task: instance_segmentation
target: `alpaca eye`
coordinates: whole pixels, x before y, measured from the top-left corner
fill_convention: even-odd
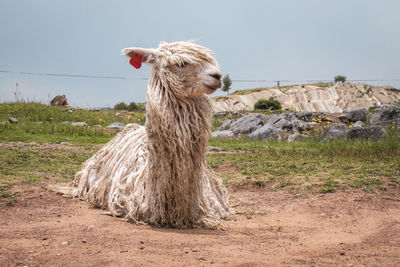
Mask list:
[[[189,64],[186,62],[181,62],[177,64],[178,67],[183,68],[187,66]]]

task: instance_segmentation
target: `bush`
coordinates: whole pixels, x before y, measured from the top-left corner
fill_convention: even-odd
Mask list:
[[[346,82],[347,77],[342,75],[338,75],[334,77],[334,82],[337,83],[342,83]]]
[[[268,99],[261,99],[256,102],[254,106],[254,109],[257,110],[278,110],[282,108],[282,107],[281,103],[277,100],[271,97],[267,100]]]
[[[123,102],[121,102],[117,103],[114,107],[114,110],[128,110],[128,105]]]

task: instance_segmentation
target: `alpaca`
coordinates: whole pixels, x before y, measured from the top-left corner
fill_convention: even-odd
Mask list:
[[[211,128],[210,124],[211,120],[212,105],[207,95],[212,93],[221,86],[221,73],[211,50],[191,42],[178,42],[170,43],[160,42],[158,49],[132,48],[124,48],[121,53],[131,58],[131,64],[139,68],[142,62],[152,65],[152,71],[147,91],[145,127],[134,124],[126,126],[116,137],[106,144],[93,156],[84,163],[82,169],[75,176],[74,184],[77,188],[79,197],[98,207],[109,210],[114,216],[120,216],[134,222],[142,222],[157,226],[182,228],[197,227],[215,228],[221,225],[222,220],[228,219],[231,213],[228,202],[226,191],[220,180],[209,167],[205,160]]]

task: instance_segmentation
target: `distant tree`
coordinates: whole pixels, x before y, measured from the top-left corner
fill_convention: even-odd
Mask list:
[[[232,82],[228,74],[226,74],[223,79],[222,81],[223,83],[222,91],[227,92],[228,96],[229,95],[229,91],[231,88]]]
[[[282,106],[280,102],[272,97],[271,96],[268,100],[266,99],[260,99],[256,102],[254,106],[254,110],[278,110],[282,108]]]
[[[346,82],[347,77],[342,75],[338,75],[334,77],[334,82],[337,83],[342,83]]]
[[[114,107],[114,110],[128,110],[128,105],[123,102],[121,102],[117,103]]]

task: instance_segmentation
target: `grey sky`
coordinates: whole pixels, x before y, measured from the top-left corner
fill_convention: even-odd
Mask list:
[[[100,0],[0,0],[0,70],[46,73],[62,73],[86,75],[118,76],[127,78],[122,80],[40,76],[0,73],[0,102],[13,101],[17,81],[22,98],[47,102],[56,94],[65,93],[73,106],[88,107],[112,106],[119,101],[132,101],[141,102],[145,100],[145,91],[150,70],[148,65],[137,71],[129,65],[128,59],[120,55],[120,49],[130,46],[156,47],[160,41],[171,41],[198,39],[197,43],[209,47],[214,51],[224,73],[228,73],[233,80],[294,80],[331,79],[338,74],[346,75],[350,79],[400,79],[400,0],[371,1],[367,0],[306,0],[260,1],[208,0],[194,1],[174,0],[166,1],[158,0],[144,1],[122,0],[110,1]],[[233,82],[233,90],[274,85],[269,83]],[[374,84],[385,84],[400,87],[400,81],[387,81]],[[213,95],[221,95],[225,93],[219,92]]]

